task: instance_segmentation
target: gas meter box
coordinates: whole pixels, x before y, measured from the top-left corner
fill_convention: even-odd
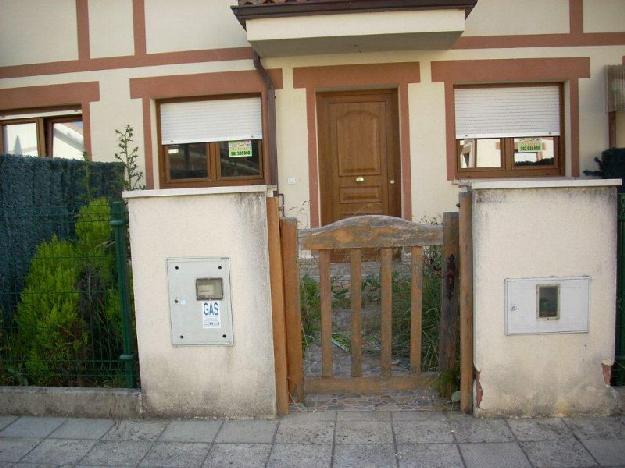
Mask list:
[[[589,313],[590,287],[591,278],[587,276],[578,277],[557,277],[535,278],[505,279],[505,288],[506,311],[505,320],[505,335],[561,333],[588,333]]]
[[[173,258],[167,259],[167,271],[169,287],[169,299],[172,345],[234,345],[230,291],[230,263],[229,258],[211,257],[209,258]]]

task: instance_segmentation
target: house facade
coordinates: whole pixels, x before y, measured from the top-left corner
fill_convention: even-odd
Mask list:
[[[419,221],[456,208],[459,179],[573,177],[598,168],[592,159],[611,146],[625,146],[625,109],[622,96],[625,56],[625,0],[162,0],[0,0],[0,144],[2,152],[28,155],[112,160],[117,148],[117,131],[132,126],[146,189],[265,184],[276,185],[284,198],[285,215],[297,216],[302,226],[319,226],[354,214],[385,214]]]

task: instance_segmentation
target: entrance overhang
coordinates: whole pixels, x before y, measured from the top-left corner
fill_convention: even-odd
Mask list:
[[[233,7],[233,11],[247,32],[247,40],[262,57],[333,53],[342,53],[410,49],[449,49],[463,32],[467,16],[478,0],[392,0],[383,2],[376,0],[286,0],[280,3],[274,3],[270,0],[239,0],[239,6]]]

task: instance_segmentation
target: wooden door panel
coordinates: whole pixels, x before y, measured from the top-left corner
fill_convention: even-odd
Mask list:
[[[380,139],[385,137],[379,123],[380,119],[384,112],[383,106],[366,103],[364,104],[349,104],[333,105],[332,116],[336,115],[335,135],[331,134],[336,140],[336,154],[338,161],[338,177],[351,177],[365,175],[381,175],[383,171],[382,165],[383,151]],[[358,108],[375,108],[372,111]]]
[[[370,214],[381,214],[399,217],[399,154],[397,142],[397,127],[398,123],[395,92],[388,90],[366,92],[321,94],[318,98],[320,187],[322,224],[328,224],[347,217]]]
[[[341,187],[340,190],[340,198],[339,196],[340,203],[373,203],[378,202],[381,198],[380,187],[376,186],[357,186],[355,187]]]

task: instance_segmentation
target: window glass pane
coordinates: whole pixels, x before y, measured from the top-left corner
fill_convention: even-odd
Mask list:
[[[555,164],[555,137],[532,137],[530,138],[514,138],[514,167],[552,166]]]
[[[537,285],[538,303],[538,318],[555,319],[559,318],[559,285]]]
[[[167,158],[169,167],[169,179],[185,179],[208,178],[208,149],[209,145],[205,143],[188,143],[190,144],[170,145],[163,146]]]
[[[57,122],[53,122],[52,133],[52,157],[71,159],[83,159],[84,146],[83,125],[82,119],[77,121]]]
[[[8,124],[3,126],[4,153],[19,155],[38,156],[37,141],[37,123],[26,123],[24,124]]]
[[[501,168],[501,139],[464,139],[459,141],[459,150],[460,166],[462,169],[473,168]]]
[[[257,177],[261,175],[260,166],[260,148],[261,140],[243,140],[239,141],[219,142],[220,155],[221,173],[221,178],[234,177]]]

